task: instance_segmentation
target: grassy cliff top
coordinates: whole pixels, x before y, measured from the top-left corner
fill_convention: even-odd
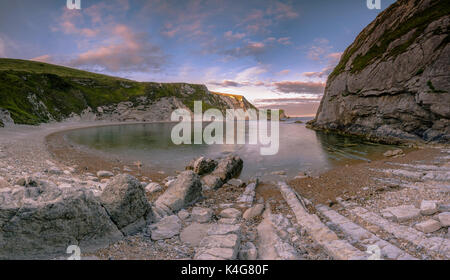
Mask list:
[[[95,111],[99,106],[111,105],[126,101],[138,105],[142,96],[153,102],[165,97],[176,97],[192,110],[195,99],[204,101],[204,109],[213,108],[224,109],[225,104],[215,94],[210,94],[207,88],[203,85],[180,83],[169,83],[139,82],[70,68],[51,64],[24,60],[0,58],[0,107],[9,111],[16,124],[37,124],[55,120],[59,121],[70,116],[72,113],[79,114],[89,107]]]

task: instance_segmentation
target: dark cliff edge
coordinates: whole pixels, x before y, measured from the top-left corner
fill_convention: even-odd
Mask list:
[[[0,59],[0,127],[16,124],[36,125],[41,123],[56,122],[69,120],[80,121],[104,120],[109,121],[169,121],[172,111],[179,108],[194,110],[194,101],[203,101],[203,111],[215,107],[223,112],[227,109],[249,109],[255,107],[242,96],[211,93],[204,85],[181,83],[168,83],[138,82],[45,63],[14,59]]]
[[[346,49],[339,63],[328,78],[325,92],[315,119],[308,123],[308,127],[315,129],[360,136],[373,141],[389,143],[416,142],[431,142],[450,143],[450,51],[449,39],[450,19],[450,1],[442,0],[399,0],[384,11],[358,35],[354,42]]]

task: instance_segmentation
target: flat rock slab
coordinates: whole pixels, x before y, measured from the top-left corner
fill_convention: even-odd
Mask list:
[[[181,220],[176,215],[173,215],[162,218],[158,223],[150,225],[149,227],[151,231],[151,238],[154,240],[158,240],[167,239],[179,234],[181,229]]]
[[[187,227],[182,230],[180,234],[180,238],[182,242],[194,247],[198,247],[203,238],[205,238],[207,235],[210,225],[206,224],[194,223]]]
[[[213,213],[212,209],[199,207],[194,207],[191,213],[192,220],[199,223],[207,223],[211,220]]]
[[[236,234],[240,234],[240,225],[236,225],[218,224],[213,224],[215,225],[211,225],[211,227],[208,231],[208,235],[217,235]]]
[[[389,212],[394,216],[396,221],[399,222],[404,222],[413,219],[418,218],[420,215],[420,210],[416,208],[412,205],[403,205],[395,207],[390,207],[385,209],[384,212]]]
[[[415,225],[416,229],[422,232],[427,233],[435,232],[441,228],[441,225],[439,221],[434,220],[430,219],[423,222],[419,223]]]
[[[227,208],[229,209],[225,209],[219,213],[220,217],[225,218],[233,218],[238,219],[240,218],[242,214],[241,211],[238,210],[234,208]]]
[[[450,225],[450,212],[443,212],[445,213],[440,213],[438,216],[438,218],[440,222],[443,227],[449,227]]]

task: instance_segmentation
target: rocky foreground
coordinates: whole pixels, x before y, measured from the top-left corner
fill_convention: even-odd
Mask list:
[[[324,204],[299,195],[294,188],[283,182],[273,185],[255,179],[247,182],[236,179],[244,164],[238,156],[227,155],[217,159],[198,158],[188,164],[185,171],[160,181],[138,179],[128,174],[127,167],[111,170],[101,170],[93,174],[83,171],[77,166],[67,166],[56,161],[45,148],[44,137],[59,127],[9,131],[0,138],[0,259],[67,259],[66,249],[70,245],[79,245],[84,259],[239,259],[243,260],[270,259],[288,260],[319,259],[450,259],[449,217],[450,213],[450,149],[440,147],[438,156],[428,161],[401,163],[389,158],[405,156],[397,150],[386,153],[389,159],[384,168],[376,168],[378,185],[360,186],[373,194],[368,198],[360,196],[338,197]]]

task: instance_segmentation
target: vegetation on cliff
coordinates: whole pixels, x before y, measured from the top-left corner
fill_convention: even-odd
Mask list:
[[[91,108],[95,111],[98,107],[112,105],[122,102],[131,102],[138,105],[142,96],[153,102],[165,97],[176,97],[187,107],[193,110],[194,100],[203,100],[203,109],[216,108],[222,110],[226,109],[227,104],[223,101],[223,97],[212,94],[202,85],[179,83],[164,83],[138,82],[50,64],[31,61],[12,59],[0,59],[0,107],[9,111],[14,122],[18,124],[35,124],[44,123],[52,120],[60,121],[74,114],[81,114],[84,110]]]

